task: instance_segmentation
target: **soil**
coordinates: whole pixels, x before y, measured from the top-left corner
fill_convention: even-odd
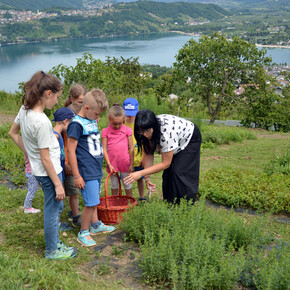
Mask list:
[[[14,120],[16,116],[16,114],[6,114],[2,112],[0,112],[0,124],[7,122],[8,122],[12,123]]]

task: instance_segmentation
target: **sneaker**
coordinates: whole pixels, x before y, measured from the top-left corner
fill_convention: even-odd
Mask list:
[[[87,231],[79,232],[78,235],[77,241],[83,245],[87,247],[94,246],[96,245],[96,243],[92,238],[90,234],[89,230],[85,230]]]
[[[66,249],[63,247],[57,249],[53,252],[45,255],[47,259],[56,260],[62,260],[75,257],[77,253],[77,249],[75,248],[71,249]]]
[[[80,227],[81,225],[81,215],[76,215],[78,216],[73,216],[72,226],[75,227]]]
[[[73,220],[73,212],[70,210],[68,213],[68,221],[72,222]]]
[[[57,230],[62,231],[69,231],[73,228],[70,227],[68,223],[61,222],[59,225],[59,229]]]
[[[145,202],[150,203],[145,197],[144,197],[142,198],[140,198],[138,199],[139,203],[147,203]]]
[[[110,226],[104,225],[100,220],[100,225],[96,228],[90,227],[90,234],[92,235],[96,235],[100,233],[107,233],[112,232],[116,229],[115,228],[114,226]]]
[[[66,245],[60,240],[59,241],[57,244],[57,248],[58,250],[63,249],[67,251],[72,251],[71,257],[75,257],[77,254],[77,248],[73,247],[70,247]]]
[[[32,207],[30,208],[25,208],[24,211],[25,214],[29,213],[33,213],[32,214],[41,212],[41,210],[40,209],[36,209]]]

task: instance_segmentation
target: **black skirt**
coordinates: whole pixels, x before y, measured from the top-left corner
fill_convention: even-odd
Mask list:
[[[162,187],[163,191],[163,196],[165,200],[171,203],[180,203],[180,198],[185,198],[190,201],[195,202],[198,191],[199,183],[200,161],[200,150],[202,138],[199,128],[195,125],[193,134],[191,139],[185,149],[181,151],[174,155],[170,167],[163,171],[163,183]]]

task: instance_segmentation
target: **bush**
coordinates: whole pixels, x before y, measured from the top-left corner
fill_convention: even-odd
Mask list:
[[[213,143],[217,145],[225,144],[229,144],[232,142],[241,142],[246,139],[253,140],[257,139],[254,133],[248,130],[242,129],[244,128],[226,127],[222,127],[211,125],[205,126],[207,125],[203,125],[202,128],[202,135],[203,143]]]
[[[277,247],[274,255],[268,245],[276,245],[271,232],[266,233],[262,232],[269,222],[267,218],[261,217],[251,221],[245,216],[236,216],[230,211],[217,211],[208,209],[203,201],[198,202],[193,206],[183,202],[178,206],[170,206],[166,203],[158,201],[136,207],[131,211],[123,215],[125,221],[120,225],[130,240],[137,241],[141,244],[141,256],[140,261],[146,281],[152,283],[160,283],[164,286],[177,289],[235,289],[239,281],[246,286],[250,277],[254,287],[260,288],[264,285],[273,285],[278,278],[281,286],[287,284],[287,272],[289,268],[286,261],[289,260],[289,254],[282,258],[277,262],[272,258],[276,255],[283,255],[287,249]],[[259,256],[258,264],[253,262],[254,253],[265,253]],[[267,268],[273,273],[271,277],[266,276]]]
[[[265,173],[260,173],[252,171],[241,171],[237,169],[210,169],[202,178],[199,194],[216,203],[236,207],[246,206],[261,211],[265,211],[273,213],[285,212],[289,212],[290,208],[289,186],[290,186],[289,178],[282,174],[274,174],[270,177]]]
[[[289,175],[290,173],[290,150],[288,150],[285,154],[281,156],[277,155],[275,157],[270,163],[266,165],[265,170],[265,172],[269,175],[271,175],[275,173],[281,173],[287,175]]]

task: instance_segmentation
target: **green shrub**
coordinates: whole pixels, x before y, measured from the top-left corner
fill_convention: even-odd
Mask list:
[[[140,262],[146,281],[152,283],[161,283],[169,288],[182,289],[234,289],[242,275],[247,276],[251,275],[255,279],[259,280],[259,273],[252,273],[252,267],[246,267],[249,263],[247,249],[255,249],[256,252],[273,242],[273,233],[262,233],[269,220],[262,217],[253,222],[248,221],[246,216],[233,216],[232,211],[219,211],[209,210],[203,201],[198,202],[192,206],[183,201],[180,206],[172,206],[160,201],[136,207],[124,215],[124,221],[121,226],[131,240],[141,243],[141,258]],[[261,265],[262,269],[269,266]],[[253,257],[249,255],[250,262]],[[260,282],[254,282],[258,286]]]
[[[199,192],[199,194],[216,203],[236,207],[246,206],[253,209],[275,213],[284,212],[289,212],[290,208],[289,182],[289,178],[282,174],[274,174],[270,177],[265,173],[260,173],[252,171],[241,171],[237,169],[211,169],[203,175]]]
[[[256,138],[255,134],[252,132],[248,130],[242,129],[244,128],[228,127],[223,127],[211,125],[206,126],[205,124],[202,128],[202,135],[203,143],[213,143],[217,145],[224,144],[229,144],[232,142],[242,142],[242,141],[247,139],[251,140],[255,140]]]
[[[277,155],[275,157],[270,163],[266,165],[265,170],[265,172],[269,175],[271,175],[275,173],[281,173],[287,175],[289,175],[290,173],[290,150],[288,150],[285,154],[281,156]]]

